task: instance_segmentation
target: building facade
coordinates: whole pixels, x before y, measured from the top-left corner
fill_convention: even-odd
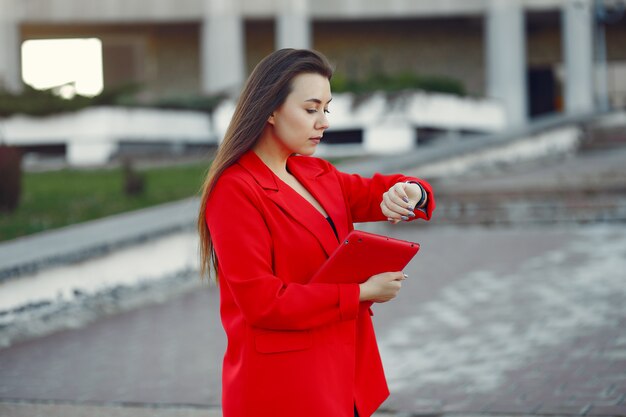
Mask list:
[[[19,90],[21,85],[19,49],[22,41],[33,39],[97,37],[102,41],[105,88],[131,82],[139,83],[158,96],[204,93],[237,92],[246,76],[260,59],[273,50],[282,47],[312,47],[325,53],[345,78],[357,78],[380,72],[390,74],[409,71],[421,75],[443,75],[461,81],[469,95],[492,97],[503,101],[511,126],[526,124],[530,117],[553,112],[582,113],[592,111],[605,98],[615,106],[625,106],[626,99],[626,17],[604,26],[607,69],[604,73],[608,92],[606,98],[598,97],[598,73],[604,67],[597,65],[598,24],[596,18],[596,2],[589,0],[392,0],[385,2],[370,0],[149,0],[104,1],[92,0],[0,0],[0,85],[9,90]]]

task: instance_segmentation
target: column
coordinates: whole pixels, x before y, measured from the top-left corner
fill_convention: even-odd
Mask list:
[[[566,113],[571,114],[587,113],[593,111],[594,105],[593,70],[593,3],[589,0],[565,0],[562,15],[562,33],[565,70],[564,100]]]
[[[208,94],[221,93],[236,95],[243,84],[245,76],[244,28],[238,0],[204,0],[204,14],[201,33],[201,79],[203,92]]]
[[[276,49],[289,48],[306,49],[311,48],[311,25],[308,13],[307,0],[282,0],[281,4],[280,11],[276,18],[276,36],[275,41]]]
[[[12,92],[16,93],[21,91],[23,87],[21,76],[21,39],[17,7],[18,3],[13,0],[0,0],[0,88]]]
[[[509,127],[519,127],[527,124],[528,112],[528,97],[526,77],[526,41],[524,12],[521,0],[489,0],[485,28],[487,84],[488,96],[501,100],[504,106],[507,116],[507,123]]]

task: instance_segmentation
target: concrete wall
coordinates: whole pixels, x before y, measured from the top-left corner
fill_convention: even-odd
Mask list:
[[[111,0],[18,0],[14,3],[19,7],[21,14],[30,22],[169,22],[182,22],[198,19],[202,14],[205,0],[137,0],[117,1]],[[386,1],[374,0],[318,0],[309,2],[310,15],[314,18],[348,19],[353,18],[398,18],[419,16],[424,17],[481,15],[486,9],[485,0],[390,0]],[[272,17],[281,11],[283,5],[281,0],[239,0],[242,15],[247,18],[260,19]],[[563,0],[525,0],[525,8],[533,9],[557,8]]]
[[[249,20],[245,22],[246,68],[248,75],[260,60],[274,50],[275,29],[274,20],[270,19],[264,19],[260,20]]]
[[[337,66],[337,70],[345,76],[363,76],[376,69],[382,69],[392,72],[410,70],[418,73],[447,75],[462,80],[470,93],[483,94],[485,85],[484,74],[483,20],[477,17],[441,19],[351,20],[318,20],[313,22],[314,47],[326,53]],[[134,73],[133,80],[145,82],[159,94],[194,92],[199,89],[199,22],[173,24],[59,25],[23,24],[22,39],[91,36],[102,38],[109,61],[115,61],[115,70],[120,71],[119,65],[127,61],[115,59],[114,47],[125,46],[134,48],[138,63],[136,68],[125,70],[116,76],[111,68],[105,70],[106,85],[118,84],[124,74]],[[527,20],[527,58],[529,66],[556,66],[562,62],[559,14],[553,11],[549,13],[529,13]],[[260,59],[273,50],[275,30],[273,19],[248,19],[245,23],[246,67],[248,73]],[[618,25],[610,25],[607,31],[608,56],[611,61],[626,61],[626,49],[619,46],[626,44],[626,19]]]
[[[361,77],[377,71],[392,73],[411,71],[421,74],[437,74],[459,79],[470,94],[482,95],[486,93],[484,30],[483,18],[487,2],[483,0],[422,0],[418,1],[392,0],[385,2],[369,0],[318,0],[309,2],[313,47],[326,53],[336,65],[338,73],[348,77]],[[89,0],[2,0],[9,3],[21,22],[21,39],[61,37],[98,37],[103,41],[105,86],[110,87],[130,81],[145,84],[153,94],[163,96],[202,92],[201,52],[203,48],[200,35],[205,3],[214,0],[152,0],[103,1]],[[527,60],[529,68],[553,68],[556,72],[563,63],[560,10],[561,0],[525,0],[527,40]],[[244,31],[244,72],[249,73],[257,62],[275,48],[275,18],[282,0],[240,0]],[[622,91],[626,72],[626,19],[607,28],[608,59],[619,66],[619,70],[610,70],[609,87]]]
[[[207,114],[201,112],[147,109],[138,108],[134,109],[112,107],[93,107],[74,113],[68,113],[41,118],[19,115],[6,119],[2,126],[5,140],[7,144],[16,146],[65,144],[67,150],[65,156],[68,163],[75,166],[106,163],[118,149],[120,142],[125,141],[151,143],[158,142],[176,144],[193,144],[204,145],[216,142],[214,128]]]
[[[528,13],[526,21],[527,47],[527,60],[528,66],[540,66],[553,65],[562,61],[560,15],[558,12],[554,11],[549,13]]]
[[[155,94],[164,96],[199,92],[199,23],[171,24],[150,24],[55,25],[49,24],[44,25],[26,24],[22,26],[21,35],[23,39],[94,37],[101,39],[103,46],[103,66],[105,87],[112,87],[134,82],[145,85]]]
[[[200,76],[199,72],[200,62],[198,52],[200,48],[198,35],[199,31],[199,25],[193,24],[166,26],[161,28],[150,38],[154,45],[154,54],[157,67],[155,78],[154,91],[161,95],[174,95],[182,93],[197,93],[200,83]]]
[[[337,65],[337,71],[348,78],[359,78],[375,72],[381,71],[393,74],[404,71],[410,71],[419,74],[448,76],[462,81],[469,93],[482,95],[484,91],[484,75],[482,25],[481,19],[473,18],[451,18],[433,20],[421,19],[346,21],[314,21],[314,48],[321,50]]]
[[[338,72],[347,77],[362,77],[381,69],[390,73],[413,71],[419,74],[445,75],[461,80],[472,94],[482,94],[484,89],[482,27],[480,19],[464,19],[426,20],[422,19],[350,21],[322,21],[313,23],[314,47],[325,53],[336,66]],[[154,25],[150,24],[87,25],[23,25],[22,39],[76,37],[99,37],[103,42],[105,86],[110,87],[130,81],[142,82],[158,95],[173,95],[199,91],[199,25],[195,23]],[[274,50],[274,20],[249,20],[245,22],[246,66],[248,74],[262,58]]]
[[[626,61],[626,15],[620,21],[614,24],[607,25],[606,35],[607,49],[607,58],[611,61]]]
[[[483,24],[481,17],[449,17],[434,19],[415,18],[351,20],[319,19],[312,22],[313,46],[327,54],[341,75],[361,77],[378,70],[390,72],[411,71],[421,74],[434,74],[450,76],[463,82],[470,94],[483,95],[485,91]],[[103,42],[105,67],[105,85],[109,87],[130,81],[146,84],[156,95],[169,96],[200,91],[199,22],[148,24],[130,23],[87,25],[37,24],[22,24],[21,39],[98,36]],[[554,10],[546,12],[535,12],[527,14],[527,61],[529,67],[549,67],[558,70],[563,62],[561,41],[560,14]],[[274,49],[275,25],[273,18],[261,19],[247,19],[244,25],[246,68],[247,74],[266,55]],[[626,44],[626,19],[618,24],[609,26],[607,32],[608,56],[610,61],[626,63],[626,49],[619,46]],[[613,75],[608,81],[616,85]]]
[[[527,60],[529,68],[552,68],[555,73],[559,95],[563,93],[564,75],[564,57],[562,45],[561,16],[557,11],[549,10],[550,11],[527,13]],[[615,107],[622,107],[626,105],[626,46],[626,16],[620,21],[606,26],[606,35],[608,70],[608,82],[609,100]]]
[[[31,22],[149,22],[183,22],[197,19],[201,14],[206,0],[129,0],[125,1],[113,0],[14,0],[23,15]],[[312,18],[353,19],[371,18],[438,17],[481,15],[486,9],[486,0],[389,0],[385,1],[375,0],[309,0],[309,11]],[[282,0],[238,0],[244,17],[255,19],[270,18],[280,12],[283,7]],[[527,10],[542,10],[559,8],[564,0],[523,0],[524,6]]]

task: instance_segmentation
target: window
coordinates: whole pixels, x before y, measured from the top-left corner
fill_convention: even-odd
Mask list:
[[[102,44],[100,40],[95,38],[88,39],[59,39],[27,40],[22,45],[22,77],[25,83],[36,89],[52,89],[58,94],[65,98],[70,98],[77,94],[88,96],[98,95],[103,90]]]

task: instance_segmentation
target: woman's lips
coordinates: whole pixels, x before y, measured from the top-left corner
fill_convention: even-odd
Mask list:
[[[319,136],[317,137],[313,137],[308,140],[310,140],[316,143],[317,144],[319,144],[322,138],[323,137]]]

